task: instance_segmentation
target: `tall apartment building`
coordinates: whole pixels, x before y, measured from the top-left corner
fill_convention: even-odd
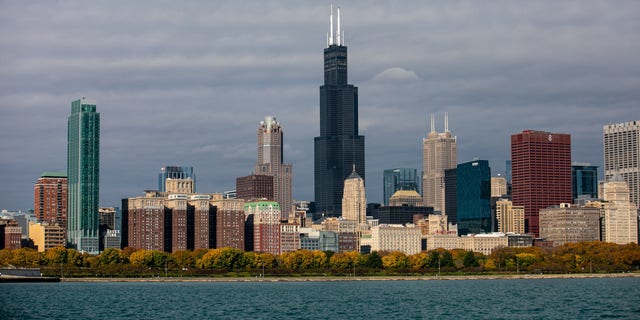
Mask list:
[[[293,165],[283,163],[283,129],[278,121],[273,117],[267,116],[264,121],[261,121],[258,128],[258,159],[254,169],[254,174],[265,175],[269,175],[273,177],[273,200],[279,203],[281,210],[281,220],[287,220],[293,213],[292,183],[293,177]]]
[[[100,127],[100,114],[96,112],[96,102],[83,98],[72,102],[71,114],[68,119],[67,162],[68,188],[67,241],[71,247],[83,252],[94,253],[99,253],[99,224],[98,211],[99,207]]]
[[[563,203],[558,206],[541,209],[539,217],[540,237],[548,241],[552,241],[554,246],[559,246],[568,243],[587,241],[596,241],[600,240],[600,209],[596,207],[574,206],[568,203]]]
[[[521,133],[513,134],[511,138],[512,184],[512,200],[514,205],[525,207],[525,232],[539,236],[539,211],[553,205],[572,202],[571,189],[571,142],[570,135],[531,130],[526,130]]]
[[[44,172],[37,181],[34,186],[34,214],[39,222],[46,222],[50,224],[57,223],[66,230],[67,216],[67,207],[68,183],[66,173],[62,172]]]
[[[344,189],[342,201],[342,217],[347,220],[351,220],[360,223],[366,223],[366,199],[364,181],[357,173],[354,165],[354,169],[352,173],[344,182]]]
[[[630,199],[628,186],[620,174],[615,174],[610,180],[604,183],[604,202],[603,206],[604,210],[604,237],[603,241],[621,244],[634,243],[638,243],[638,208]]]
[[[248,221],[247,226],[252,232],[252,248],[244,248],[248,251],[273,253],[272,254],[280,255],[280,233],[281,229],[280,224],[280,211],[279,204],[274,201],[259,201],[255,202],[249,202],[244,204],[244,209],[246,221]]]
[[[572,177],[572,199],[577,199],[586,196],[587,198],[596,199],[598,198],[598,167],[587,163],[583,163],[573,162],[571,167]]]
[[[506,233],[525,234],[524,221],[524,213],[525,211],[523,206],[514,206],[511,200],[500,199],[496,203],[496,216],[498,228],[498,232]]]
[[[399,190],[413,190],[419,193],[421,190],[421,179],[417,172],[417,169],[411,168],[395,168],[393,169],[386,169],[383,173],[383,204],[386,206],[390,205],[388,200]]]
[[[604,125],[604,134],[603,138],[604,146],[604,173],[606,181],[610,180],[617,173],[621,175],[623,180],[627,182],[630,194],[630,199],[636,206],[640,206],[640,120],[623,123]]]
[[[487,160],[477,160],[457,165],[457,185],[456,189],[457,193],[457,220],[458,230],[460,235],[464,235],[470,233],[478,233],[491,232],[491,207],[490,203],[491,193],[491,171]]]
[[[240,199],[222,199],[211,201],[211,205],[215,208],[215,247],[220,248],[229,247],[236,248],[240,250],[244,250],[245,237],[244,230],[245,219],[244,206],[244,200]]]
[[[457,144],[456,137],[451,134],[448,129],[448,116],[445,114],[445,128],[444,132],[436,132],[435,125],[435,121],[433,115],[431,117],[431,130],[425,139],[423,137],[423,176],[422,180],[423,192],[423,196],[426,206],[433,207],[435,212],[440,212],[447,215],[445,203],[445,170],[457,167]]]
[[[193,192],[196,192],[196,176],[193,167],[187,166],[163,166],[160,170],[158,177],[158,191],[165,192],[166,190],[166,179],[191,179],[193,182]]]
[[[324,83],[320,88],[320,135],[314,138],[314,178],[315,212],[329,216],[341,216],[342,200],[345,179],[351,174],[353,166],[360,177],[366,181],[365,170],[365,136],[359,135],[358,122],[358,88],[348,82],[347,48],[344,43],[340,28],[340,14],[338,9],[337,21],[337,33],[333,27],[333,8],[332,8],[327,46],[324,50]]]

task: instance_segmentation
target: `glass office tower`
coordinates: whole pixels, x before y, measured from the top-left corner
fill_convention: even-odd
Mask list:
[[[383,191],[384,195],[383,201],[385,206],[389,206],[389,200],[394,193],[399,190],[414,190],[420,193],[420,178],[417,173],[417,169],[409,168],[396,168],[394,169],[386,169],[383,173]]]
[[[68,211],[67,240],[69,246],[83,252],[98,253],[99,249],[99,174],[100,114],[96,112],[96,102],[84,98],[72,102],[72,111],[68,119],[67,169],[68,181]]]
[[[477,160],[457,165],[456,175],[457,177],[456,189],[457,195],[457,222],[459,235],[463,235],[471,233],[476,233],[491,232],[491,209],[490,205],[491,193],[491,174],[489,165],[487,160]]]

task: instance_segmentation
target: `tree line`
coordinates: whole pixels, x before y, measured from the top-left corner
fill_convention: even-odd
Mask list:
[[[624,245],[595,241],[568,244],[553,248],[528,247],[522,248],[503,247],[496,249],[489,255],[459,249],[451,250],[438,249],[409,255],[397,251],[363,254],[355,251],[338,253],[313,250],[301,250],[274,255],[269,253],[246,252],[233,248],[207,249],[169,253],[149,250],[119,249],[108,249],[97,255],[93,255],[62,247],[54,248],[41,253],[29,248],[0,250],[0,267],[39,267],[45,276],[72,277],[140,277],[163,276],[179,277],[184,276],[253,276],[372,275],[409,275],[477,273],[556,273],[621,272],[638,271],[640,267],[640,246],[635,243]]]

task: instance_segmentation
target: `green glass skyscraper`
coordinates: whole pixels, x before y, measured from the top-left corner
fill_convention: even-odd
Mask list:
[[[100,115],[96,111],[96,102],[84,98],[72,102],[72,112],[68,119],[67,169],[68,181],[68,212],[67,241],[69,246],[83,252],[98,253],[99,249],[99,159]]]

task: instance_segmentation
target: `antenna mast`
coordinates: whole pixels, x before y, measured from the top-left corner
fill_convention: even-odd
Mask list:
[[[338,45],[342,45],[341,40],[341,36],[340,19],[340,7],[338,7],[337,10],[337,33],[336,35],[337,39],[337,43]]]
[[[329,45],[333,45],[334,44],[334,40],[333,21],[333,6],[331,3],[330,10],[330,28],[329,41]]]
[[[431,128],[430,132],[435,132],[435,119],[433,114],[429,115],[431,116]]]
[[[448,125],[448,112],[445,112],[445,132],[449,132]]]

